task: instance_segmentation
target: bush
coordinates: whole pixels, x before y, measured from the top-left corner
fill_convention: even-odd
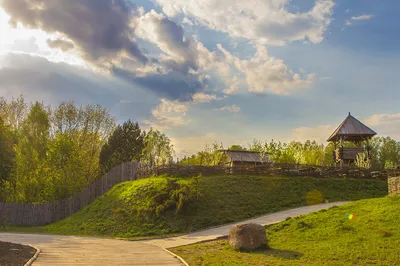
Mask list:
[[[167,185],[164,191],[156,196],[153,200],[151,208],[156,214],[158,216],[164,213],[164,212],[173,210],[177,213],[182,213],[186,211],[191,203],[193,203],[199,199],[201,195],[199,191],[199,177],[195,177],[191,182],[183,184],[178,183],[176,180],[168,178]]]

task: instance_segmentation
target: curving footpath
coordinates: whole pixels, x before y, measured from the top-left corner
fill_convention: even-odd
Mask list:
[[[102,238],[48,235],[0,233],[0,240],[10,242],[21,244],[28,244],[33,245],[41,249],[41,252],[32,265],[36,266],[41,265],[139,265],[166,265],[170,266],[181,265],[186,265],[180,259],[164,249],[168,248],[192,244],[204,241],[213,240],[227,235],[230,227],[235,224],[246,223],[258,223],[264,225],[273,224],[284,220],[289,217],[293,217],[329,208],[335,205],[342,205],[349,202],[335,202],[324,204],[307,206],[275,213],[252,219],[197,232],[182,236],[162,239],[158,239],[142,241],[128,241]]]

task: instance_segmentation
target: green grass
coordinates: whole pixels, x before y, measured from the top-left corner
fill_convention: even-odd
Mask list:
[[[237,252],[230,247],[227,240],[221,240],[171,249],[191,265],[373,265],[400,265],[400,197],[385,197],[383,198],[362,200],[338,207],[331,208],[307,215],[290,219],[266,228],[267,235],[269,250],[250,252]],[[353,220],[347,219],[347,214],[354,214]]]
[[[199,187],[202,197],[189,205],[185,212],[178,214],[174,211],[168,211],[158,217],[150,208],[154,198],[164,191],[168,183],[167,177],[163,176],[122,183],[115,186],[107,193],[88,206],[72,216],[50,225],[41,227],[9,228],[8,231],[77,235],[85,235],[133,238],[165,236],[193,231],[287,209],[300,206],[307,205],[307,199],[318,202],[329,201],[355,200],[376,197],[381,197],[387,194],[387,182],[375,180],[336,179],[300,177],[288,177],[232,176],[223,176],[201,177]],[[177,178],[178,182],[188,184],[192,183],[192,178]],[[315,197],[306,197],[310,193]],[[138,216],[137,212],[145,215]]]

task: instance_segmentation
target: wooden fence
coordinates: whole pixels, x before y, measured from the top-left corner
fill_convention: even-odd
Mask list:
[[[400,175],[400,169],[386,170],[366,169],[362,169],[354,167],[346,167],[342,168],[334,167],[307,165],[280,163],[272,163],[274,164],[252,165],[240,165],[231,167],[219,166],[180,165],[175,164],[165,165],[154,167],[149,167],[143,166],[139,168],[137,174],[138,178],[142,178],[154,175],[160,175],[165,174],[177,176],[194,176],[200,174],[204,176],[233,174],[262,175],[298,176],[306,176],[324,178],[328,178],[335,177],[339,178],[343,177],[354,178],[377,179],[386,180],[390,176],[396,176]]]
[[[90,185],[76,196],[56,202],[39,204],[7,203],[0,203],[0,223],[3,221],[10,225],[27,226],[34,226],[50,224],[65,218],[73,214],[94,201],[98,197],[103,195],[115,185],[121,182],[149,177],[153,175],[160,175],[165,174],[175,176],[195,176],[200,174],[204,176],[215,175],[239,174],[254,175],[306,176],[322,178],[338,177],[359,178],[370,178],[387,180],[388,176],[400,176],[400,169],[396,170],[376,170],[353,168],[342,168],[273,163],[273,164],[236,166],[232,167],[218,166],[206,166],[184,165],[174,164],[151,167],[134,163],[126,163],[114,168],[100,179]]]
[[[136,179],[136,172],[139,164],[131,162],[132,163],[125,163],[113,168],[112,170],[80,192],[77,196],[68,198],[60,201],[48,203],[38,204],[14,203],[0,203],[0,219],[3,224],[22,226],[36,226],[49,224],[61,220],[73,214],[94,201],[97,197],[101,196],[111,189],[115,185],[122,182]]]

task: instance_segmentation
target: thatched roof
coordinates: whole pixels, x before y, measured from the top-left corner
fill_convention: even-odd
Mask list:
[[[226,153],[229,158],[231,161],[236,162],[267,162],[268,160],[268,153],[264,154],[264,156],[263,160],[262,160],[260,152],[249,151],[233,150],[221,150],[220,151]]]
[[[328,139],[328,141],[336,141],[340,140],[340,137],[342,137],[347,141],[361,141],[367,138],[369,138],[377,134],[377,133],[365,125],[355,118],[349,113],[349,114],[346,118],[331,135]]]

